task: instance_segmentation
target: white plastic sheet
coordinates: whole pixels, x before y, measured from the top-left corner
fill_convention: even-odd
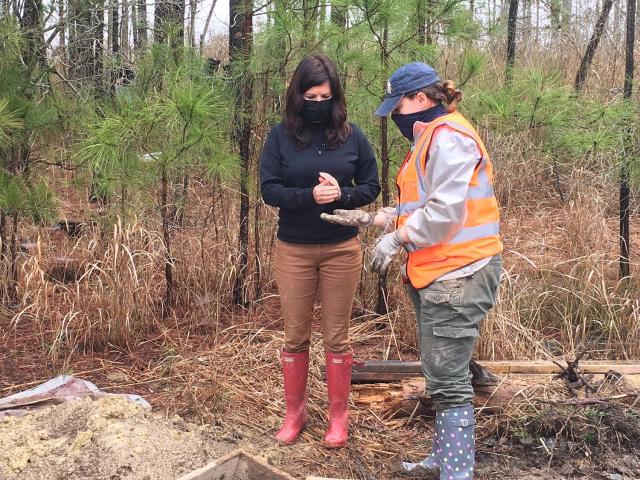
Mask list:
[[[67,375],[61,375],[32,388],[0,399],[0,418],[6,415],[22,415],[35,408],[61,403],[65,401],[86,398],[98,399],[107,396],[119,396],[146,408],[152,407],[144,398],[134,394],[116,394],[106,393],[90,382]]]

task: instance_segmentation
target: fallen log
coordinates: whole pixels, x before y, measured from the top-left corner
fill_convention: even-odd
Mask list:
[[[408,378],[396,383],[361,384],[353,386],[353,396],[356,406],[369,409],[387,418],[399,418],[414,415],[434,415],[432,400],[424,395],[426,381],[422,378]],[[532,384],[515,377],[505,377],[496,385],[475,386],[475,406],[491,413],[496,413],[514,402],[520,402],[526,399],[524,393]]]
[[[511,375],[501,378],[497,385],[479,385],[475,381],[474,388],[475,396],[474,403],[476,407],[486,414],[498,413],[518,403],[529,402],[575,405],[588,405],[629,398],[640,398],[640,375],[629,375],[620,380],[624,383],[620,394],[602,395],[593,398],[555,399],[545,399],[537,398],[542,388],[548,391],[550,379],[548,374],[528,374],[524,375]],[[382,383],[358,384],[352,386],[353,400],[357,408],[370,409],[382,418],[393,419],[422,415],[431,417],[435,413],[431,399],[425,395],[425,382],[423,378],[413,377],[394,383]],[[557,380],[557,393],[563,393],[566,387],[563,382]],[[596,374],[594,379],[597,384],[606,380],[606,375]]]

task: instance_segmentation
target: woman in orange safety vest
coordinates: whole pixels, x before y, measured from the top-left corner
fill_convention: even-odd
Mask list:
[[[376,242],[369,265],[374,272],[385,273],[393,257],[403,249],[408,253],[403,273],[417,318],[422,367],[427,387],[437,412],[431,454],[417,463],[403,462],[404,469],[413,472],[423,469],[438,471],[441,480],[472,479],[475,459],[473,394],[469,364],[482,321],[495,303],[502,267],[502,244],[499,233],[499,211],[493,188],[493,167],[484,143],[473,126],[456,109],[463,95],[449,82],[442,82],[434,68],[423,63],[412,63],[400,67],[389,79],[385,98],[376,112],[379,117],[389,115],[405,137],[414,144],[397,174],[398,202],[396,208],[380,210],[375,216],[360,210],[337,210],[323,218],[329,222],[362,227],[373,225],[385,229],[385,234]]]

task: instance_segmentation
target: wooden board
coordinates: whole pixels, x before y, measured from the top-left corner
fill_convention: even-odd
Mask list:
[[[258,457],[252,456],[241,449],[237,449],[224,456],[217,459],[203,467],[180,478],[179,480],[255,480],[259,479],[264,480],[294,480],[293,477],[277,469]]]
[[[406,361],[390,360],[386,361],[374,360],[355,362],[352,369],[352,382],[357,383],[380,382],[391,382],[400,381],[406,378],[422,376],[421,363],[417,361]],[[554,374],[562,372],[558,366],[551,361],[536,360],[510,361],[480,361],[479,364],[494,373],[503,374]],[[583,374],[603,374],[613,370],[624,375],[640,375],[640,363],[628,361],[581,361],[579,365]],[[321,367],[324,379],[325,375],[324,367]]]
[[[480,361],[479,363],[495,373],[507,374],[507,373],[530,374],[548,374],[559,373],[560,369],[551,361],[543,361],[539,360],[531,361],[513,361]],[[624,375],[631,375],[640,374],[640,364],[632,361],[613,361],[583,360],[578,363],[582,373],[604,374],[612,370]],[[561,365],[565,366],[566,362],[558,361]]]

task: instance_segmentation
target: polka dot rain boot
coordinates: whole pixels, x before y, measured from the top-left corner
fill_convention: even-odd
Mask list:
[[[436,452],[440,460],[440,480],[468,480],[474,477],[475,452],[474,427],[474,410],[472,405],[452,408],[438,412],[436,418],[436,430],[438,445]]]
[[[434,428],[434,433],[432,443],[432,450],[429,456],[428,456],[419,462],[415,463],[407,462],[402,462],[402,468],[403,472],[411,474],[418,474],[422,471],[436,472],[440,469],[439,462],[439,457],[438,452],[439,448],[439,436],[436,428],[438,423],[438,417],[436,417],[436,422]]]

